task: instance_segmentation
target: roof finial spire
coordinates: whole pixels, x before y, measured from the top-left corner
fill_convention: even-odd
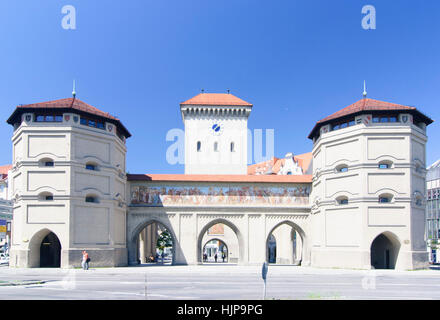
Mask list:
[[[230,94],[230,90],[231,89],[227,88],[227,93]]]
[[[363,98],[366,98],[367,97],[366,84],[365,79],[364,81],[364,87],[363,94]]]
[[[74,99],[76,97],[75,84],[75,80],[73,80],[73,88],[72,95]]]

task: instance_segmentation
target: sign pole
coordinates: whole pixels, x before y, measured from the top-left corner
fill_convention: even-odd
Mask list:
[[[264,282],[263,293],[263,300],[267,299],[266,298],[266,283],[268,268],[268,264],[266,260],[263,264],[262,269],[262,278]]]
[[[264,279],[264,283],[263,294],[263,300],[267,299],[266,298],[266,279]]]

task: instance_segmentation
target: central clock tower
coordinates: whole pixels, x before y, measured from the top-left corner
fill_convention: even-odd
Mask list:
[[[180,104],[181,113],[185,128],[185,174],[247,174],[247,121],[252,108],[251,104],[231,94],[213,93],[202,93]]]

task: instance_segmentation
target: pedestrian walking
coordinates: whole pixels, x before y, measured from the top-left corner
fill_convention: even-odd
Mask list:
[[[224,252],[222,252],[222,257],[224,263],[225,261],[226,256]]]
[[[91,260],[88,253],[84,250],[82,253],[82,266],[83,270],[88,270],[89,268],[89,264]]]
[[[215,262],[217,262],[218,256],[216,252],[214,256]]]
[[[162,260],[162,264],[164,264],[164,255],[165,257],[164,251],[162,251],[161,256]]]

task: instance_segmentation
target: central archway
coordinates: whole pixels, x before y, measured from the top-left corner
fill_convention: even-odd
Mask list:
[[[206,224],[201,230],[198,237],[197,242],[197,259],[198,263],[203,264],[204,244],[204,239],[205,235],[210,228],[216,225],[221,224],[231,229],[233,234],[235,235],[238,248],[238,256],[235,252],[236,258],[233,260],[228,258],[228,262],[241,264],[244,260],[244,242],[243,237],[236,225],[229,221],[220,217],[219,219],[215,219]],[[231,245],[228,245],[228,254],[231,255]]]

